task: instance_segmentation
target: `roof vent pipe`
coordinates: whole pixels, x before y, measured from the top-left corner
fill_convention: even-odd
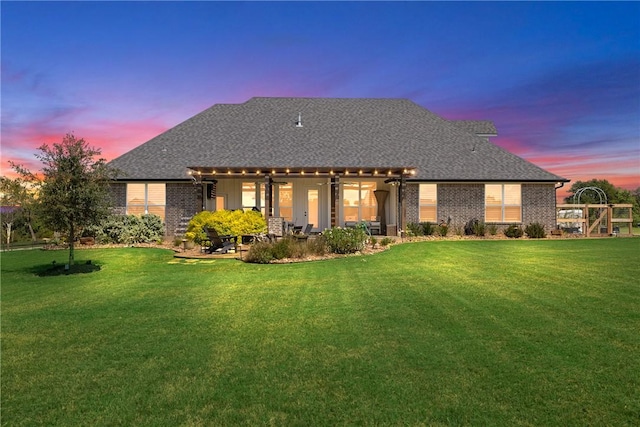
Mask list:
[[[296,127],[303,127],[302,123],[301,114],[299,111],[297,122],[296,120]]]

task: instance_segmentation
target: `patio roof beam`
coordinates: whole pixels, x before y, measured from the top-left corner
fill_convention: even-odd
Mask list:
[[[289,168],[279,167],[214,167],[191,166],[187,168],[187,174],[196,177],[248,177],[252,176],[257,177],[263,177],[267,176],[278,177],[286,176],[289,177],[329,177],[336,176],[394,178],[398,178],[404,176],[412,176],[416,174],[416,167],[337,167],[333,168],[329,167],[293,167]]]

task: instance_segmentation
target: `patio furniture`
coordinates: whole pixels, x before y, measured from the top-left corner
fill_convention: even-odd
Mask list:
[[[293,234],[296,238],[303,240],[304,240],[308,239],[314,224],[313,224],[308,223],[304,228],[304,230],[303,231],[302,226],[299,227],[299,231]]]
[[[210,254],[214,253],[225,254],[229,252],[229,250],[234,249],[235,251],[236,240],[236,236],[226,235],[220,236],[214,228],[207,227],[204,231],[206,232],[209,246],[205,250],[205,252]],[[203,240],[203,244],[205,243]]]
[[[379,235],[382,234],[381,221],[371,221],[369,224],[369,229],[371,234]]]

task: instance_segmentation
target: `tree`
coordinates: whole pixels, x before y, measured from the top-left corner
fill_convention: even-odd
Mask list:
[[[7,231],[7,244],[10,240],[11,229],[14,221],[20,222],[27,225],[32,241],[36,241],[36,236],[33,225],[34,217],[34,213],[36,206],[36,196],[38,189],[38,181],[33,175],[24,170],[19,166],[10,161],[12,168],[18,172],[20,176],[13,179],[6,177],[0,177],[0,203],[3,207],[3,224]]]
[[[640,224],[640,187],[637,187],[636,189],[632,191],[632,195],[635,201],[633,215],[635,225],[636,224]]]
[[[44,224],[56,231],[66,233],[69,247],[69,265],[74,265],[74,248],[76,237],[84,227],[96,224],[109,215],[111,208],[109,182],[115,175],[115,170],[108,166],[104,158],[95,159],[102,154],[100,150],[89,146],[83,139],[77,139],[73,134],[67,134],[60,143],[54,143],[51,147],[45,144],[38,148],[40,153],[35,155],[43,164],[42,173],[43,177],[38,199],[39,213]],[[23,174],[29,172],[23,169]]]
[[[588,187],[596,187],[602,190],[606,194],[607,198],[606,203],[633,203],[633,197],[629,191],[616,187],[605,179],[594,179],[587,181],[576,181],[569,190],[570,195],[565,198],[565,203],[573,203],[573,197],[580,189]],[[600,202],[599,198],[595,192],[585,191],[581,196],[580,203],[596,204]]]

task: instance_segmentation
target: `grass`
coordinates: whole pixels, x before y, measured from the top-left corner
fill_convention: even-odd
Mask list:
[[[638,425],[640,421],[640,285],[640,238],[527,241],[442,241],[404,244],[378,255],[289,265],[251,265],[232,260],[200,261],[174,260],[168,250],[135,248],[78,250],[76,258],[101,268],[91,273],[40,277],[54,261],[64,264],[66,252],[26,251],[2,253],[2,425],[147,425],[151,426],[248,425],[481,425],[502,426],[576,425]]]

